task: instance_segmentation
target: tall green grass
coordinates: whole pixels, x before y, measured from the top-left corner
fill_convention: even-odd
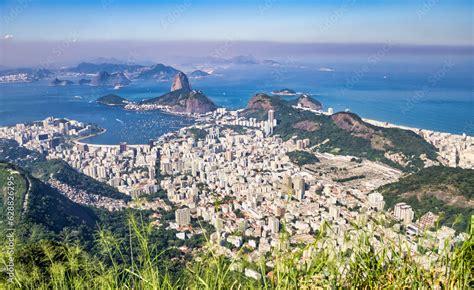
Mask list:
[[[186,266],[184,274],[177,278],[168,270],[162,267],[164,261],[148,238],[153,226],[129,218],[130,234],[129,240],[119,240],[110,232],[99,230],[96,243],[102,253],[101,257],[93,257],[76,244],[43,241],[34,245],[19,245],[16,250],[15,265],[16,280],[14,284],[7,283],[4,273],[0,278],[0,289],[257,289],[313,289],[319,287],[330,288],[421,288],[430,289],[436,287],[451,289],[467,289],[473,286],[472,268],[474,240],[472,235],[452,251],[440,254],[431,267],[423,267],[415,260],[402,242],[383,242],[378,249],[373,246],[370,233],[356,229],[354,233],[339,237],[352,243],[352,248],[345,249],[333,243],[335,234],[329,226],[324,226],[310,245],[298,247],[284,247],[288,243],[287,236],[283,233],[280,239],[281,247],[276,247],[270,254],[274,265],[267,265],[263,259],[253,263],[245,262],[245,252],[240,249],[232,259],[221,254],[221,248],[208,240],[206,244]],[[259,272],[263,276],[258,281],[244,276],[242,270],[246,266]],[[4,246],[0,255],[0,263],[5,266],[8,258]],[[132,240],[138,241],[138,248],[126,247],[132,244]],[[128,258],[124,258],[123,248],[129,251]]]

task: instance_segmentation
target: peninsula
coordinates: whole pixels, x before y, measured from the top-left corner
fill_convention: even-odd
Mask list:
[[[190,116],[198,114],[203,114],[211,112],[217,109],[217,106],[201,91],[191,89],[191,86],[188,77],[183,72],[179,72],[175,77],[173,83],[172,83],[170,92],[156,98],[149,99],[138,103],[131,103],[126,105],[124,109],[131,110],[144,111],[159,110],[180,115],[186,115]]]

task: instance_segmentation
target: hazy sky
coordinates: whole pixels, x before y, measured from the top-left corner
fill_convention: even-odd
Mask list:
[[[337,1],[289,1],[277,0],[231,1],[190,0],[174,1],[124,1],[114,0],[78,1],[0,0],[2,62],[12,55],[4,55],[22,44],[26,54],[25,43],[48,44],[56,42],[56,46],[71,42],[82,43],[82,48],[87,49],[86,43],[117,42],[139,43],[177,41],[218,41],[222,42],[257,41],[268,41],[298,44],[303,43],[382,43],[387,42],[399,44],[463,46],[473,46],[473,1],[435,0],[359,1],[355,0]]]

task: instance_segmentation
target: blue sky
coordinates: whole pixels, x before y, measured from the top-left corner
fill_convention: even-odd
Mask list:
[[[235,41],[264,41],[320,43],[374,43],[389,42],[408,44],[437,45],[473,45],[473,1],[408,0],[390,1],[358,1],[354,0],[336,1],[285,1],[273,0],[235,1],[231,4],[226,1],[192,0],[170,1],[127,1],[109,0],[87,1],[64,1],[10,0],[0,1],[1,19],[0,32],[3,38],[7,37],[15,41],[62,41],[72,37],[80,41],[115,41],[120,40],[143,41],[207,41],[231,39]]]

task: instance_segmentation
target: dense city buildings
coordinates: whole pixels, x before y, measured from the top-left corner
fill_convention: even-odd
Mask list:
[[[239,111],[228,111],[222,108],[198,117],[195,125],[165,135],[147,145],[98,145],[83,143],[79,139],[101,132],[98,128],[72,120],[49,118],[42,121],[0,128],[0,138],[15,139],[20,145],[46,154],[48,159],[61,159],[88,176],[105,183],[134,198],[149,195],[164,190],[168,200],[175,205],[175,222],[169,225],[178,230],[177,239],[186,239],[196,231],[191,225],[193,220],[202,220],[214,226],[215,232],[211,234],[211,241],[218,247],[227,247],[225,255],[236,257],[238,248],[247,247],[246,260],[255,261],[277,247],[286,247],[290,244],[311,245],[314,241],[314,235],[326,225],[330,227],[331,247],[352,248],[355,244],[341,238],[348,235],[355,238],[366,234],[376,247],[382,247],[382,241],[403,241],[409,251],[426,266],[435,261],[436,253],[428,251],[417,251],[421,231],[429,231],[436,219],[436,215],[428,213],[416,220],[412,207],[405,203],[397,203],[394,208],[385,208],[384,196],[375,190],[380,186],[398,180],[403,173],[380,163],[366,160],[355,162],[352,156],[340,156],[313,151],[308,140],[283,139],[272,133],[278,124],[271,109],[265,121],[239,117]],[[420,132],[418,133],[440,148],[442,157],[454,150],[460,154],[451,166],[469,166],[472,137]],[[75,202],[117,211],[133,204],[97,196],[93,193],[77,190],[52,178],[48,183]],[[319,163],[300,166],[291,162],[288,152],[305,151],[317,157]],[[430,233],[430,244],[453,244],[455,233],[444,227],[442,231]],[[169,206],[159,200],[155,203],[143,203],[142,208],[171,210]],[[280,239],[283,233],[289,238],[284,244]],[[248,268],[246,276],[256,276]]]
[[[467,169],[474,169],[474,137],[465,134],[459,135],[441,132],[437,132],[430,130],[413,128],[391,124],[390,123],[364,119],[364,120],[377,126],[392,128],[400,128],[413,131],[423,137],[428,142],[436,147],[439,152],[439,160],[443,165],[451,167],[459,167]]]

